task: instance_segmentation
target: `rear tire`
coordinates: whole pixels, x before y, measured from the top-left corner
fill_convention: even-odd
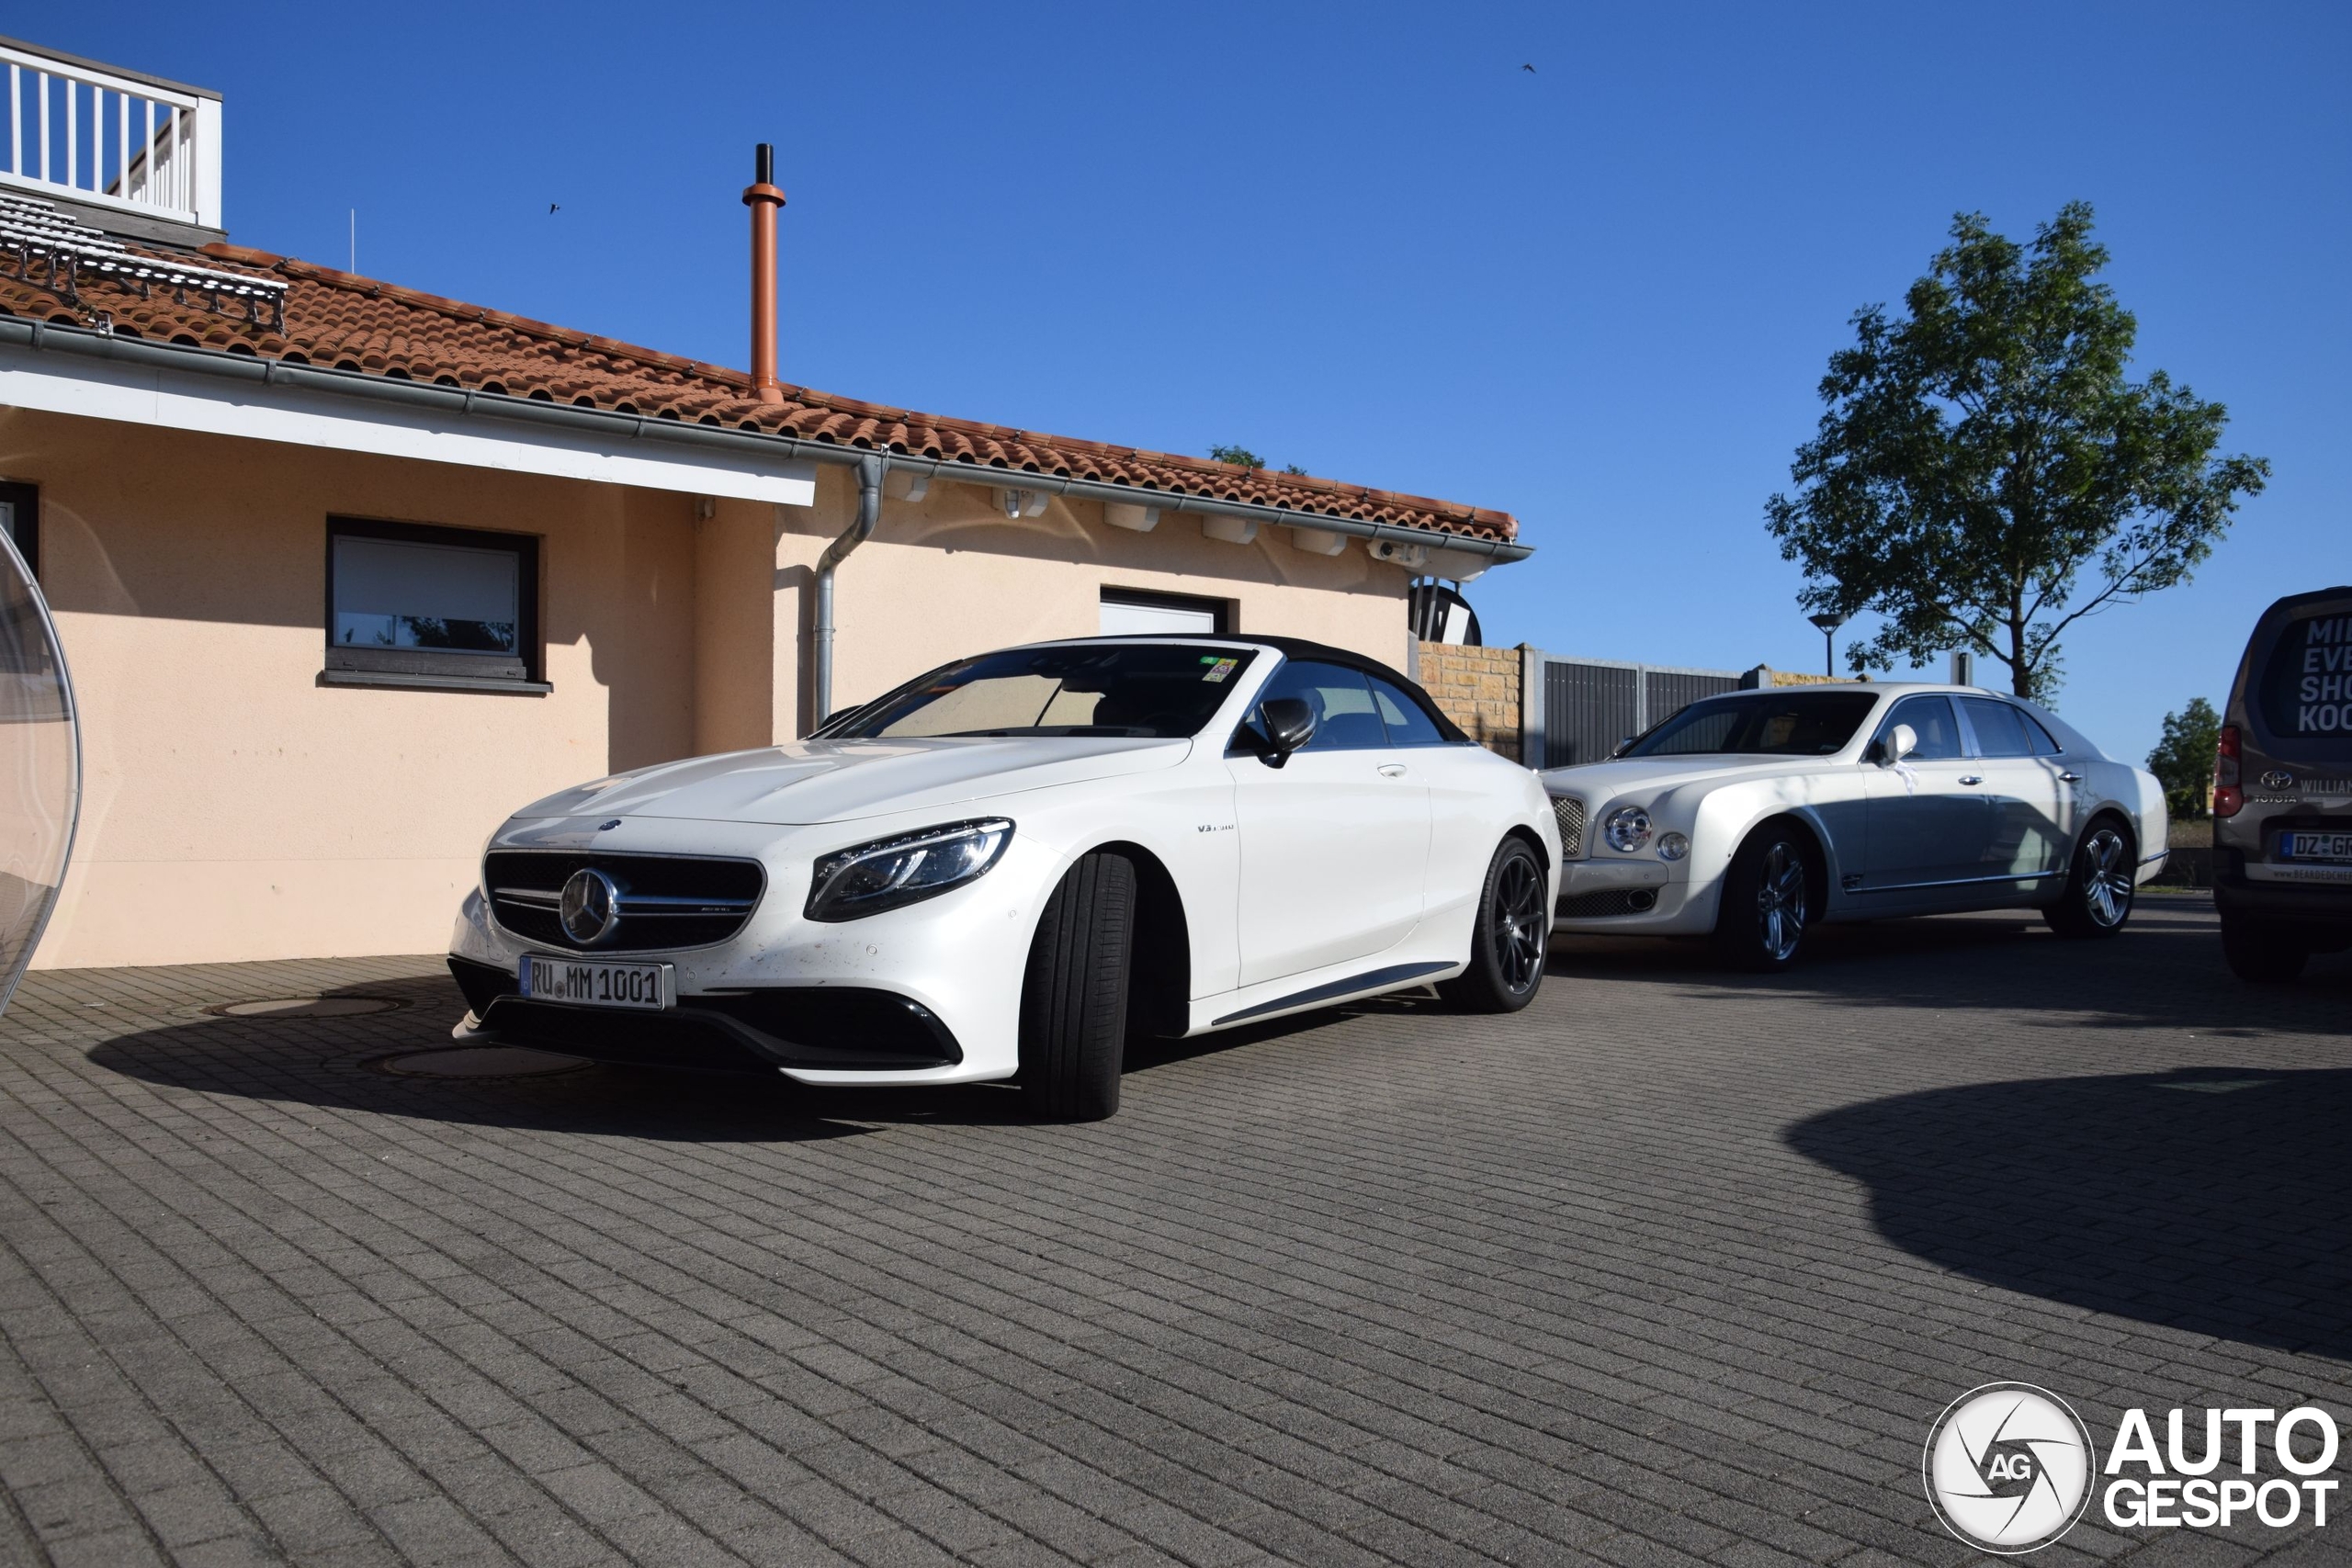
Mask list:
[[[2058,900],[2043,911],[2045,919],[2057,936],[2075,940],[2103,939],[2120,934],[2128,920],[2134,902],[2136,863],[2128,831],[2111,817],[2095,820],[2075,851],[2065,886]]]
[[[2256,984],[2277,984],[2293,981],[2301,974],[2309,956],[2308,950],[2291,941],[2285,930],[2274,925],[2224,916],[2220,923],[2223,956],[2231,971],[2242,981]]]
[[[1521,839],[1508,838],[1495,853],[1481,889],[1467,965],[1461,976],[1437,984],[1441,998],[1456,1010],[1489,1014],[1516,1012],[1530,1004],[1540,988],[1544,970],[1552,913],[1547,903],[1549,880],[1535,852]]]
[[[1814,916],[1813,861],[1816,852],[1809,836],[1784,823],[1768,823],[1752,833],[1735,856],[1725,874],[1713,945],[1726,964],[1754,972],[1771,973],[1790,968],[1800,955]]]
[[[1033,1114],[1052,1121],[1080,1122],[1107,1119],[1119,1108],[1136,886],[1134,863],[1116,853],[1096,852],[1080,858],[1048,897],[1025,968],[1019,1022],[1019,1075]]]

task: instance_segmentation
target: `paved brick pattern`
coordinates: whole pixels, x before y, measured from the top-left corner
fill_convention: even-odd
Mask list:
[[[1926,1423],[1962,1389],[2014,1376],[2067,1394],[2103,1438],[2124,1405],[2320,1404],[2352,1416],[2351,960],[2324,959],[2291,991],[2248,993],[2222,971],[2208,910],[2154,898],[2122,941],[2069,947],[2014,918],[1973,918],[1833,933],[1811,968],[1780,982],[1722,976],[1681,947],[1577,943],[1526,1015],[1480,1021],[1400,1001],[1162,1052],[1132,1070],[1119,1119],[1077,1129],[1023,1124],[1009,1093],[829,1094],[599,1069],[491,1083],[390,1077],[363,1062],[445,1041],[455,993],[424,959],[36,975],[0,1029],[0,1556],[33,1563],[1962,1563],[1917,1486]],[[2352,1528],[2113,1531],[2093,1517],[2034,1562],[2340,1561]],[[327,1020],[221,1020],[206,1005],[312,991],[390,996],[403,1011]]]

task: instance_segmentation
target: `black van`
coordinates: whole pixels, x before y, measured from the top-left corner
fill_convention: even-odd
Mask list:
[[[2233,685],[2221,735],[2214,789],[2214,883],[2225,957],[2234,974],[2248,981],[2284,981],[2299,975],[2310,954],[2352,947],[2352,586],[2284,597],[2258,621]]]

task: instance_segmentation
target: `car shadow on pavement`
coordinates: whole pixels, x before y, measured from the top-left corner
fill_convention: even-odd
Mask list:
[[[383,1070],[387,1059],[453,1047],[448,1031],[466,1008],[451,980],[428,975],[371,981],[319,993],[326,998],[362,998],[396,1001],[398,1010],[326,1018],[198,1018],[103,1039],[85,1053],[96,1067],[155,1085],[264,1100],[470,1124],[700,1143],[798,1141],[855,1135],[892,1124],[1018,1125],[1035,1120],[1012,1085],[993,1083],[922,1088],[812,1088],[764,1074],[719,1074],[594,1065],[544,1076],[438,1078]],[[1131,1042],[1125,1070],[1133,1073],[1334,1023],[1368,1008],[1387,1010],[1435,1003],[1381,998],[1194,1039]]]
[[[1568,937],[1555,938],[1550,971],[1552,983],[1702,982],[1709,994],[1770,992],[1834,1007],[1998,1011],[2014,1025],[2030,1028],[2179,1028],[2205,1035],[2254,1038],[2274,1031],[2326,1035],[2352,1034],[2352,954],[2315,955],[2301,981],[2256,987],[2237,980],[2225,966],[2210,903],[2172,908],[2145,898],[2129,928],[2110,941],[2062,941],[2028,913],[2011,912],[1930,917],[1820,927],[1795,967],[1779,976],[1753,976],[1724,968],[1702,941]]]
[[[1913,1256],[2004,1289],[2183,1331],[2329,1357],[2352,1358],[2352,1188],[2347,1188],[2346,1128],[2352,1126],[2352,1070],[2280,1071],[2219,1066],[2158,1074],[2010,1081],[1936,1089],[1843,1107],[1795,1124],[1783,1137],[1800,1154],[1865,1184],[1878,1232]]]
[[[99,1042],[85,1052],[92,1066],[154,1085],[283,1102],[469,1124],[697,1143],[801,1141],[858,1135],[869,1094],[812,1090],[765,1076],[656,1071],[591,1065],[546,1076],[442,1078],[384,1071],[384,1059],[451,1047],[450,1030],[465,1005],[447,976],[427,976],[367,982],[320,993],[326,998],[360,997],[396,1000],[399,1010],[325,1019],[203,1018],[130,1032]],[[1018,1120],[1012,1096],[976,1097],[966,1091],[903,1090],[892,1119]]]

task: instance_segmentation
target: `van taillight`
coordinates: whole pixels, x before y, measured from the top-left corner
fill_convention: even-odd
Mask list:
[[[2214,775],[2212,811],[2217,818],[2233,817],[2243,808],[2244,794],[2240,781],[2241,738],[2238,726],[2225,725],[2220,729]]]

